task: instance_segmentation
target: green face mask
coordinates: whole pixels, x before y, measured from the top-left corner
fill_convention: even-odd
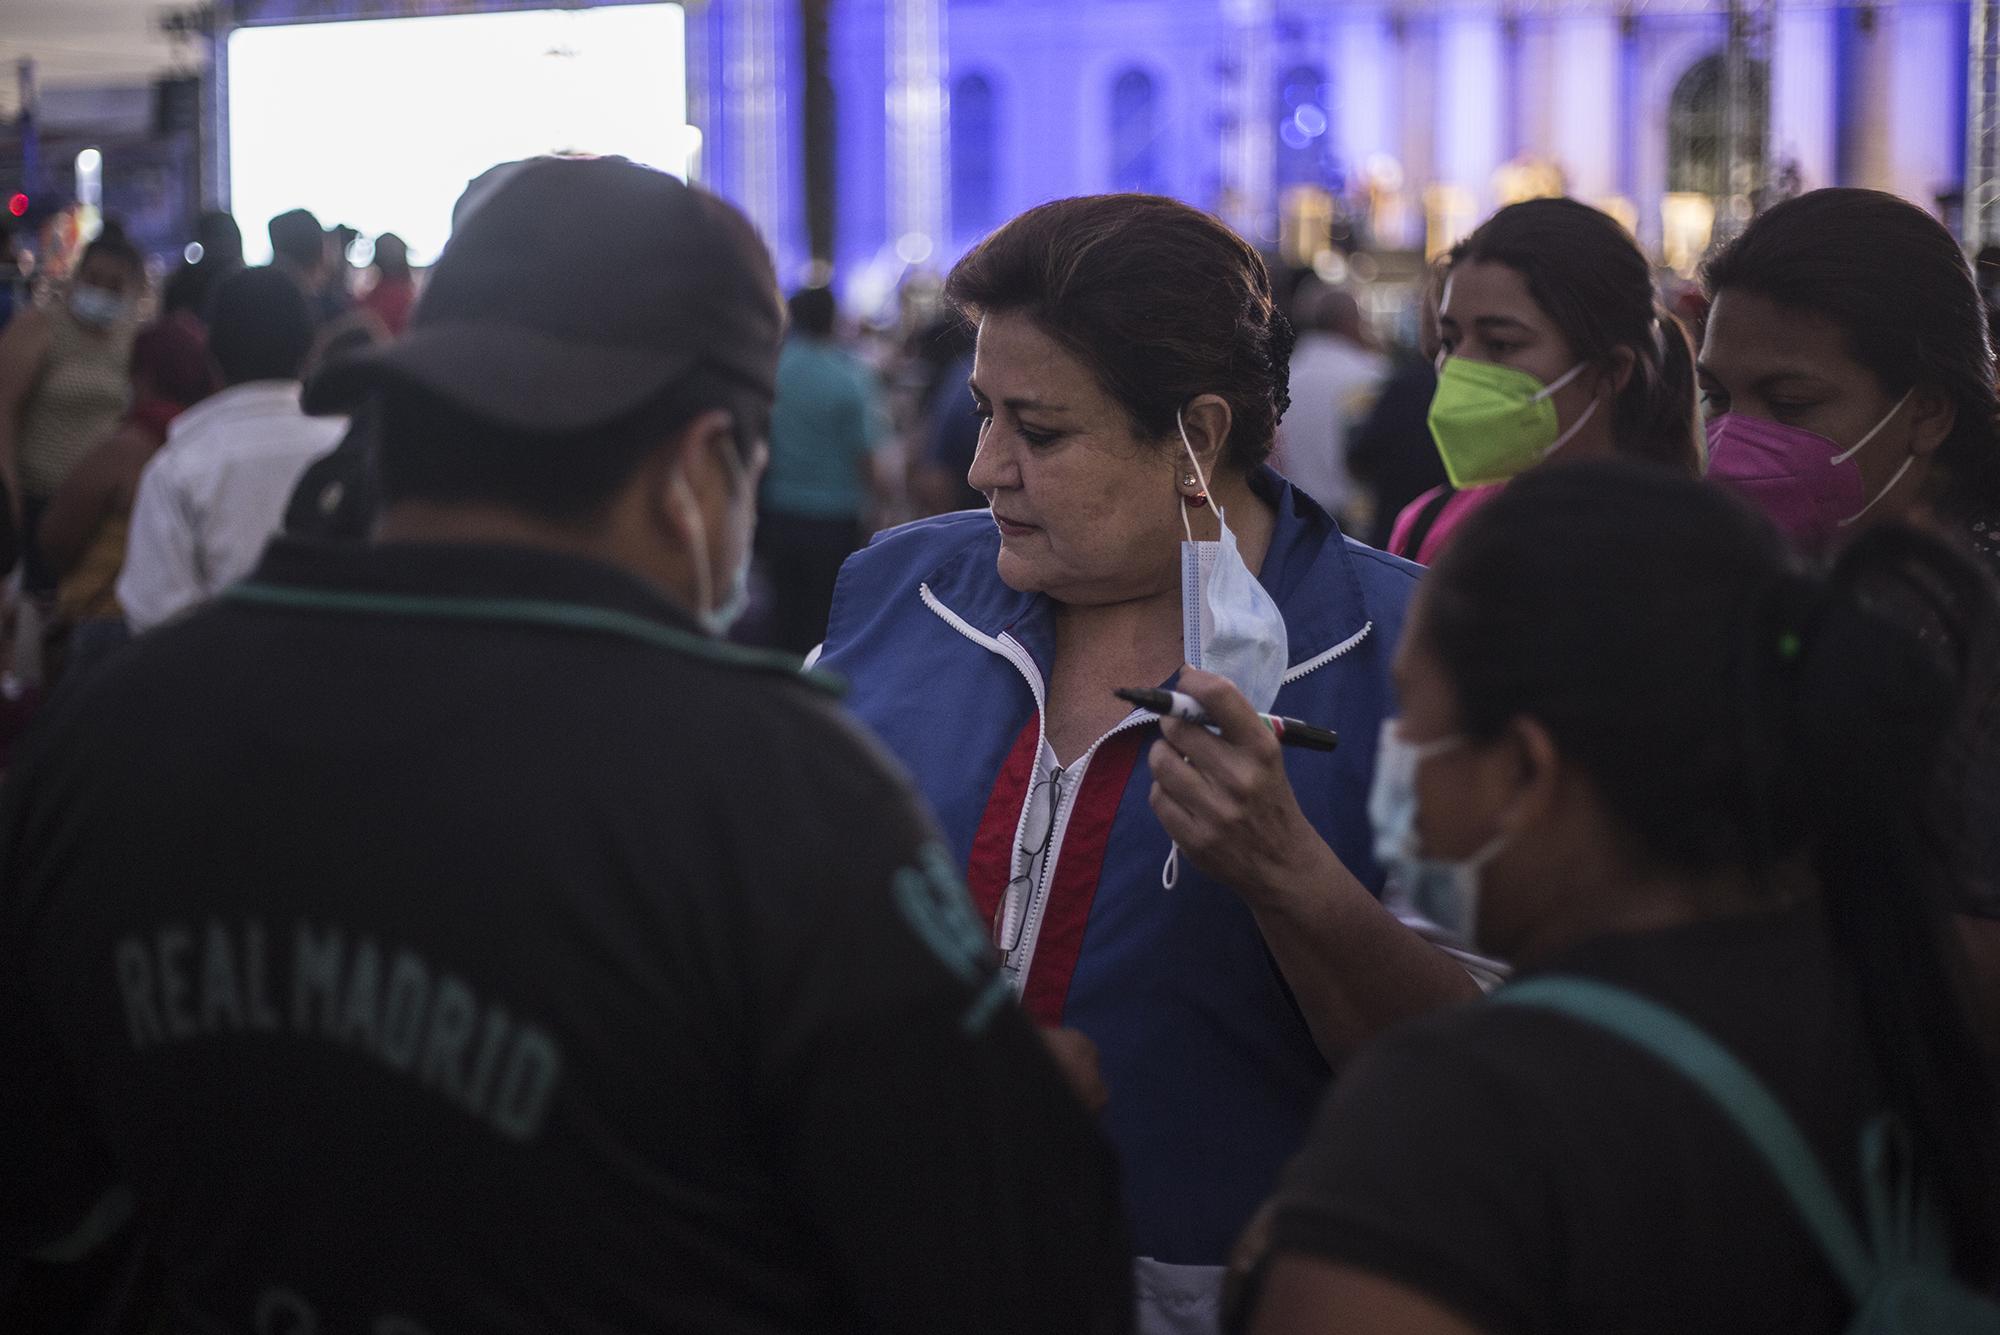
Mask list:
[[[1566,432],[1560,432],[1551,396],[1581,373],[1587,365],[1582,362],[1547,386],[1523,371],[1500,365],[1454,357],[1445,360],[1427,420],[1451,484],[1459,489],[1505,481],[1533,466],[1570,440],[1594,413],[1599,400],[1593,401]]]

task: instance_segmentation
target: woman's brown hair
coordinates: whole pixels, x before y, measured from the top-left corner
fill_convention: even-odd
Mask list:
[[[1138,434],[1153,440],[1173,434],[1177,412],[1198,395],[1217,394],[1230,405],[1231,426],[1223,462],[1243,472],[1258,467],[1270,453],[1278,420],[1289,403],[1288,372],[1293,332],[1274,299],[1269,273],[1258,253],[1216,218],[1178,201],[1152,195],[1118,194],[1065,199],[1042,205],[1009,221],[958,263],[946,281],[946,298],[971,321],[990,313],[1021,312],[1083,363],[1125,410]]]

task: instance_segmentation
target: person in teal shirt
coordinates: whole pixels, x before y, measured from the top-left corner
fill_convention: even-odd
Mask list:
[[[803,655],[823,638],[840,566],[866,540],[865,524],[874,499],[872,456],[890,437],[873,372],[836,341],[837,308],[830,289],[814,287],[800,290],[790,298],[790,332],[781,353],[770,430],[770,462],[761,487],[757,553],[771,587],[770,640],[777,646]]]

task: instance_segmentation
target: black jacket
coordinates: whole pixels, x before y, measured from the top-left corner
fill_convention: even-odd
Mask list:
[[[1112,1331],[1130,1321],[1126,1252],[1109,1152],[998,980],[963,894],[903,782],[825,693],[779,663],[708,641],[646,585],[592,562],[510,548],[280,544],[251,579],[216,604],[142,638],[54,711],[0,803],[0,1262],[62,1239],[127,1187],[178,1328],[255,1329],[260,1309],[331,1332],[373,1329],[393,1315],[427,1331]]]

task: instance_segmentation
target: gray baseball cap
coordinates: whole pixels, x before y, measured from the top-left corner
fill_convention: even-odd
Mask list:
[[[770,255],[747,218],[719,197],[622,158],[547,158],[502,164],[473,181],[454,212],[455,230],[430,275],[405,337],[326,366],[306,385],[304,407],[315,414],[350,412],[372,393],[394,382],[420,387],[472,413],[525,432],[569,433],[603,425],[633,413],[699,367],[718,371],[768,403],[773,394],[783,315]]]

